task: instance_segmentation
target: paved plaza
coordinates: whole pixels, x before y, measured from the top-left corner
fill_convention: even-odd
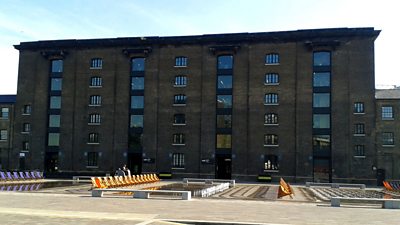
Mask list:
[[[104,198],[95,198],[91,196],[89,191],[90,185],[85,185],[74,188],[57,188],[34,192],[0,192],[0,224],[14,225],[25,224],[61,224],[65,225],[88,224],[116,225],[121,224],[148,224],[152,225],[161,224],[240,224],[364,224],[400,224],[400,210],[392,209],[382,209],[377,205],[345,205],[339,208],[330,207],[329,203],[320,201],[311,201],[310,196],[299,186],[294,188],[296,194],[294,200],[287,197],[281,200],[258,200],[247,196],[260,196],[251,190],[259,190],[266,193],[262,196],[267,196],[267,189],[272,190],[276,185],[268,185],[252,184],[239,184],[237,190],[209,198],[194,198],[189,201],[154,198],[150,199],[133,199],[132,196],[107,194]]]

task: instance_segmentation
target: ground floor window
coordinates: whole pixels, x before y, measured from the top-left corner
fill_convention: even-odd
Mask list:
[[[278,156],[274,155],[264,155],[264,170],[271,170],[278,171],[279,169],[279,165]]]
[[[172,157],[173,158],[172,163],[172,167],[175,168],[184,168],[185,166],[185,158],[183,153],[174,153]]]
[[[98,153],[96,152],[88,152],[87,155],[87,166],[93,167],[97,167],[98,165]]]

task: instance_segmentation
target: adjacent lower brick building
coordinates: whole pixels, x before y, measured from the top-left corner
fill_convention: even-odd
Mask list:
[[[275,32],[202,35],[198,36],[152,37],[24,42],[14,46],[20,53],[14,148],[13,156],[26,151],[25,168],[30,169],[42,169],[50,173],[110,173],[125,163],[134,173],[147,172],[170,172],[175,177],[209,177],[254,180],[261,174],[269,174],[274,178],[283,177],[291,181],[352,181],[375,182],[376,173],[371,169],[375,162],[374,42],[380,32],[371,28],[339,28]],[[11,168],[20,168],[18,157],[11,159]]]
[[[0,170],[4,168],[9,168],[9,158],[11,157],[15,159],[23,156],[24,154],[22,151],[21,154],[15,155],[13,154],[18,154],[12,151],[13,135],[14,129],[13,131],[14,115],[14,107],[16,100],[16,95],[0,95]],[[25,165],[21,165],[22,167]]]

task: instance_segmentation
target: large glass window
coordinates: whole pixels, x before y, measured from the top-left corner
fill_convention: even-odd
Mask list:
[[[355,156],[365,156],[365,146],[363,145],[355,145],[354,148],[354,152]]]
[[[264,145],[278,145],[278,135],[274,134],[268,134],[264,135]]]
[[[28,141],[23,141],[22,144],[22,150],[27,151],[29,151],[30,147],[30,145]]]
[[[331,64],[331,56],[330,52],[314,52],[313,57],[314,66],[330,66]]]
[[[100,106],[102,102],[102,99],[100,95],[93,95],[91,96],[90,97],[90,102],[89,104],[93,106]]]
[[[51,91],[61,91],[62,89],[62,78],[51,78]]]
[[[28,133],[31,131],[31,124],[29,123],[23,123],[23,132]]]
[[[102,62],[103,62],[101,58],[95,58],[91,59],[91,61],[90,68],[94,68],[98,69],[102,68]]]
[[[93,76],[95,77],[91,77],[90,80],[90,87],[101,87],[102,85],[102,78],[97,76]]]
[[[131,86],[132,90],[144,90],[144,77],[131,77]]]
[[[131,115],[130,118],[130,128],[143,128],[143,120],[144,116],[142,115]]]
[[[88,123],[91,124],[100,124],[101,122],[101,115],[96,113],[95,114],[91,114],[89,115],[89,119]]]
[[[49,115],[49,127],[60,127],[60,115]]]
[[[175,78],[174,85],[177,86],[186,86],[187,84],[187,77],[183,75],[179,75],[181,76],[175,76]]]
[[[267,54],[265,58],[265,64],[279,64],[280,62],[279,58],[279,54],[275,53],[269,53],[271,54]]]
[[[217,137],[217,141],[216,139],[217,143],[216,144],[217,148],[231,148],[232,146],[232,135],[230,134],[218,134],[216,135]]]
[[[0,130],[0,140],[4,140],[3,141],[8,139],[8,131],[6,130]]]
[[[136,58],[132,59],[132,71],[144,71],[145,69],[145,58]]]
[[[23,109],[23,113],[21,114],[26,115],[30,115],[32,111],[32,106],[30,105],[24,105]]]
[[[265,75],[265,79],[264,83],[267,84],[278,84],[279,82],[279,74],[275,73],[269,73]]]
[[[232,126],[232,115],[217,115],[217,128],[231,128]]]
[[[173,144],[185,144],[185,135],[181,133],[177,133],[179,134],[173,134]]]
[[[274,113],[268,113],[266,114],[265,115],[264,120],[264,124],[278,124],[278,115]]]
[[[97,133],[89,133],[88,138],[88,143],[99,143],[99,134]]]
[[[356,124],[354,124],[354,134],[357,135],[365,135],[365,125],[360,123]]]
[[[1,108],[1,118],[4,119],[8,119],[9,115],[9,108],[5,107],[3,108]]]
[[[129,148],[136,149],[141,149],[142,147],[143,134],[141,133],[130,133],[129,136]]]
[[[59,144],[60,134],[58,133],[48,133],[48,146],[59,146]]]
[[[63,72],[63,60],[52,60],[51,63],[51,72],[57,72],[55,73]]]
[[[393,119],[393,107],[391,106],[384,106],[381,108],[382,118],[383,120],[387,119],[391,120],[389,119]]]
[[[279,166],[278,157],[275,155],[264,155],[264,169],[267,170],[279,170]]]
[[[269,94],[265,94],[265,104],[277,104],[279,103],[278,94],[272,93],[267,93]]]
[[[331,144],[331,140],[330,135],[313,135],[313,149],[316,151],[321,151],[319,150],[325,151],[329,151],[330,149]]]
[[[173,153],[172,158],[172,167],[177,168],[184,168],[185,166],[185,158],[183,153]]]
[[[180,67],[186,67],[187,65],[187,57],[181,56],[180,57],[176,57],[175,60],[175,66]]]
[[[313,86],[316,87],[330,87],[330,72],[314,72],[313,75]]]
[[[88,152],[87,155],[87,166],[97,167],[98,165],[98,153],[96,152]]]
[[[175,114],[174,116],[174,120],[173,124],[179,124],[183,125],[181,124],[186,124],[185,114]]]
[[[314,114],[313,117],[313,128],[330,128],[330,114]]]
[[[218,69],[232,69],[233,67],[233,56],[231,55],[227,55],[223,56],[219,56],[218,59]]]
[[[230,75],[219,75],[218,78],[218,89],[231,89],[232,87],[232,76]]]
[[[51,96],[50,99],[50,109],[60,109],[61,107],[61,97],[59,96]]]
[[[354,111],[352,112],[357,113],[364,113],[364,103],[362,102],[355,102],[354,105]]]
[[[385,145],[394,145],[394,133],[392,132],[385,132],[383,133],[382,134],[382,144]]]
[[[232,95],[217,95],[217,108],[232,108]]]
[[[143,109],[144,107],[144,96],[131,96],[131,109]]]
[[[174,104],[186,104],[186,95],[180,94],[179,95],[175,95],[174,98]]]
[[[317,108],[326,107],[330,107],[330,93],[314,93],[313,96],[313,107]]]

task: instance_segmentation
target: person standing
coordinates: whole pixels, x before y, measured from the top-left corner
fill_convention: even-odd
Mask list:
[[[130,171],[125,164],[123,167],[123,170],[126,176],[131,176],[131,172]]]

